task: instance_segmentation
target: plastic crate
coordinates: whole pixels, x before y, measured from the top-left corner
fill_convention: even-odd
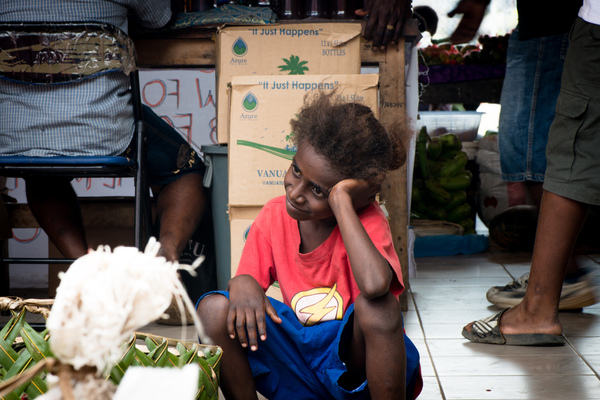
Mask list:
[[[476,139],[482,115],[485,113],[474,111],[420,111],[419,118],[416,122],[417,130],[420,130],[422,126],[426,126],[428,135],[431,137],[438,136],[447,133],[453,133],[457,135],[461,141],[472,141]]]

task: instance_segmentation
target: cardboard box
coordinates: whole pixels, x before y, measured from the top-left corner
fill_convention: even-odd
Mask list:
[[[231,207],[229,211],[231,228],[231,277],[234,277],[241,259],[241,255],[252,224],[260,211],[263,207]],[[266,294],[271,297],[283,302],[281,291],[277,283],[268,288]]]
[[[240,261],[243,248],[252,224],[260,211],[263,207],[230,207],[229,211],[231,239],[231,277],[235,276],[236,271]]]
[[[378,84],[379,76],[375,74],[352,75],[280,76],[260,76],[236,77],[232,79],[230,124],[231,128],[231,141],[229,145],[229,206],[262,206],[270,199],[285,194],[283,181],[295,152],[290,136],[291,132],[290,121],[303,105],[305,95],[316,90],[337,90],[338,95],[348,101],[358,102],[370,106],[378,116]]]
[[[261,75],[348,74],[359,74],[361,65],[360,52],[361,43],[360,39],[361,23],[305,23],[303,24],[280,24],[265,26],[232,26],[218,30],[216,38],[217,125],[218,142],[223,144],[229,141],[228,124],[229,112],[228,85],[233,76]]]

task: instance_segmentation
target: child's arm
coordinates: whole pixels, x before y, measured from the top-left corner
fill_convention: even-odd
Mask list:
[[[393,278],[393,272],[388,262],[374,245],[364,228],[357,214],[356,210],[373,202],[379,190],[383,176],[374,182],[369,182],[362,180],[347,179],[340,182],[330,191],[328,199],[331,208],[336,218],[349,258],[352,270],[361,294],[367,298],[377,298],[388,292]]]
[[[262,288],[252,276],[248,275],[238,275],[230,280],[228,287],[230,302],[230,306],[227,321],[227,329],[229,336],[233,339],[237,336],[243,348],[249,346],[252,351],[257,350],[259,336],[262,341],[266,340],[266,328],[265,315],[268,315],[275,323],[281,323],[281,320],[276,311],[271,304]]]

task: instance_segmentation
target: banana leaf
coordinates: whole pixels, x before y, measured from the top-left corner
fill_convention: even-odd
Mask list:
[[[210,346],[186,342],[143,333],[136,333],[123,345],[124,353],[120,360],[112,369],[108,379],[118,385],[130,366],[142,366],[152,368],[179,368],[187,364],[198,363],[200,370],[196,400],[218,400],[219,375],[222,349],[217,346]],[[38,373],[31,368],[53,356],[47,341],[49,336],[47,331],[38,332],[25,321],[26,310],[24,309],[18,313],[13,313],[13,317],[0,331],[0,400],[19,400],[24,393],[32,400],[48,391],[46,383],[46,372],[42,367]],[[33,377],[26,377],[23,372],[29,369]],[[10,393],[1,394],[10,383]],[[25,377],[23,382],[18,381],[20,377]],[[142,340],[145,346],[141,345]]]

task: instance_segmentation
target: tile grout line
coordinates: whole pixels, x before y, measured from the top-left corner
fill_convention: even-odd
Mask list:
[[[578,350],[567,337],[563,334],[563,337],[566,342],[580,358],[590,369],[599,380],[600,380],[600,376],[598,373],[594,368]]]
[[[423,336],[423,340],[430,360],[434,371],[442,399],[443,400],[447,400],[444,392],[438,372],[431,352],[428,344],[426,335],[421,317],[411,287],[407,290],[409,290],[413,304],[419,323]]]

